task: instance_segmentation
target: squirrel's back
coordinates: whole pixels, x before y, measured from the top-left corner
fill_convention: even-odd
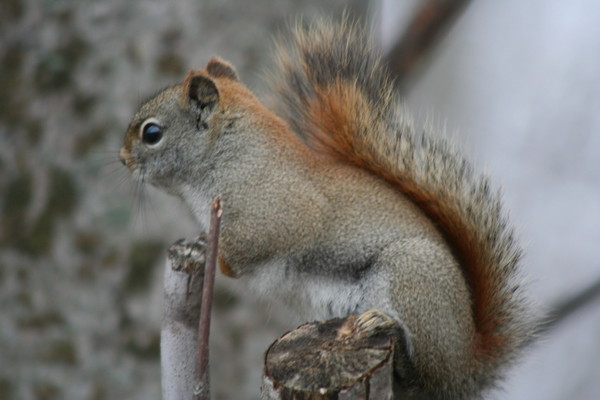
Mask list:
[[[278,64],[273,86],[277,96],[278,113],[312,150],[341,163],[347,163],[368,170],[391,184],[416,204],[433,222],[452,249],[464,272],[471,293],[473,318],[476,334],[473,340],[472,374],[479,387],[492,385],[502,367],[514,358],[518,350],[530,339],[532,325],[527,319],[526,306],[518,275],[518,267],[521,250],[515,241],[513,231],[502,208],[499,194],[491,188],[487,178],[474,172],[471,166],[448,141],[429,132],[416,133],[401,111],[400,103],[394,93],[393,84],[378,52],[363,28],[344,20],[340,23],[320,23],[304,28],[297,28],[287,42],[280,43]]]

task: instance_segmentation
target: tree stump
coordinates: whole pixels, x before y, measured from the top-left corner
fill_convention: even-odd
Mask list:
[[[387,331],[361,331],[352,328],[357,316],[350,316],[344,319],[338,318],[322,322],[307,323],[285,334],[272,344],[266,352],[265,357],[262,392],[262,398],[266,400],[317,399],[393,399],[393,358],[394,343]]]

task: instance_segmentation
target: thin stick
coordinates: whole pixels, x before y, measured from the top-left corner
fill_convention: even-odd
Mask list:
[[[542,322],[538,328],[537,334],[543,334],[550,330],[583,307],[595,301],[600,295],[600,278],[590,285],[567,298],[559,302],[552,307],[548,315],[546,320]]]
[[[387,63],[391,71],[395,76],[395,81],[400,90],[405,89],[410,82],[414,81],[413,76],[421,67],[425,58],[439,41],[459,15],[463,11],[471,0],[428,0],[419,3],[405,31],[389,52],[387,58]]]
[[[210,392],[209,371],[208,367],[209,361],[209,337],[213,291],[216,269],[219,230],[222,213],[222,209],[219,195],[213,201],[211,207],[211,216],[208,240],[208,244],[204,276],[202,299],[201,305],[199,326],[197,351],[198,375],[198,381],[194,391],[194,399],[203,400],[210,400]]]

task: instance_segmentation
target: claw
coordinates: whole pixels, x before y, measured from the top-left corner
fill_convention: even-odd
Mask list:
[[[397,325],[397,322],[385,313],[377,309],[371,309],[359,315],[355,322],[356,329],[363,332],[367,332],[375,330],[383,330],[392,328]]]
[[[354,336],[367,336],[377,331],[392,331],[398,327],[398,322],[385,313],[377,309],[371,309],[359,315],[355,315],[348,317],[347,321],[342,325],[338,331],[337,338],[342,339],[351,335]]]
[[[168,257],[171,263],[171,268],[175,271],[181,271],[190,274],[194,274],[203,269],[205,264],[206,242],[206,235],[201,234],[194,242],[188,242],[184,239],[177,240],[168,250]]]

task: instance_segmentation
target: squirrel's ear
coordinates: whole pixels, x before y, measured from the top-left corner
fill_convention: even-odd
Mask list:
[[[199,124],[206,125],[207,118],[211,114],[219,100],[219,92],[213,80],[207,76],[203,75],[201,71],[192,70],[187,75],[182,85],[182,90],[180,100],[182,107],[187,108],[195,115]]]
[[[236,72],[234,68],[228,63],[217,57],[212,57],[209,61],[206,67],[207,72],[212,76],[216,78],[228,78],[233,80],[238,81],[238,77]]]
[[[188,80],[187,90],[188,100],[193,103],[196,103],[199,107],[204,108],[213,106],[219,101],[219,92],[213,80],[202,75],[193,75]]]

